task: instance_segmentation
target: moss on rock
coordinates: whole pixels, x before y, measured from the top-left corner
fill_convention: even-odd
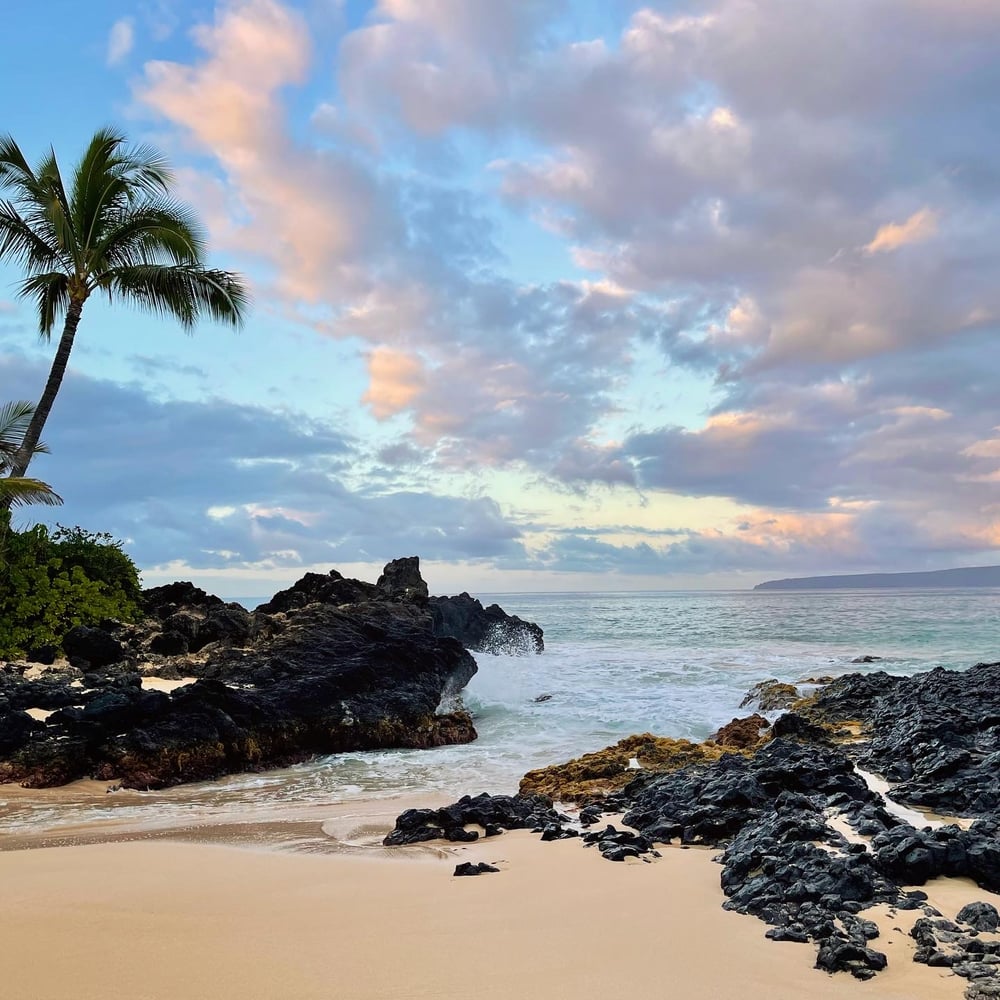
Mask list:
[[[711,742],[697,743],[682,739],[673,739],[645,733],[630,736],[611,747],[585,755],[565,763],[529,771],[520,781],[519,794],[540,794],[569,803],[594,800],[621,789],[636,776],[636,769],[630,763],[634,757],[641,769],[650,772],[669,772],[692,765],[711,762],[734,749]]]

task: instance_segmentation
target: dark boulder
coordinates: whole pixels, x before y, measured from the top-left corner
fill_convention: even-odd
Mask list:
[[[64,636],[62,646],[71,663],[75,665],[99,668],[121,661],[125,654],[124,646],[105,629],[82,626],[75,626]]]
[[[44,665],[52,665],[58,657],[59,649],[55,644],[45,644],[34,648],[28,651],[27,656],[28,661]]]
[[[487,873],[498,873],[501,869],[484,862],[476,863],[468,862],[457,864],[453,874],[455,876],[476,876]]]
[[[253,628],[253,620],[251,614],[238,605],[230,604],[214,608],[197,624],[193,641],[189,642],[189,651],[196,652],[210,643],[224,642],[232,646],[242,647],[249,641]]]
[[[162,621],[181,608],[196,608],[204,610],[213,607],[223,605],[223,601],[215,595],[209,594],[189,581],[178,581],[173,583],[144,590],[142,594],[142,608],[148,616]]]
[[[147,620],[145,636],[140,628],[134,627],[127,632],[132,644],[159,655],[174,656],[197,652],[209,644],[222,642],[230,646],[242,647],[248,643],[253,633],[253,616],[238,604],[203,601],[197,604],[178,605],[173,603],[161,605],[163,618]]]
[[[504,830],[544,828],[551,825],[559,825],[567,819],[554,810],[550,799],[539,796],[493,796],[483,793],[476,796],[464,796],[455,803],[438,809],[410,809],[398,816],[394,828],[382,841],[387,846],[400,846],[438,839],[454,839],[453,832],[473,824],[496,831]]]
[[[821,726],[812,722],[800,715],[793,712],[787,712],[777,719],[772,728],[772,736],[776,738],[787,738],[803,742],[831,745],[833,741],[829,732]]]
[[[454,637],[470,650],[491,653],[540,653],[544,650],[543,631],[538,625],[507,614],[496,603],[484,608],[480,601],[465,593],[450,597],[430,597],[429,604],[433,621],[433,630],[436,635]]]
[[[978,931],[994,933],[1000,925],[1000,916],[996,907],[988,903],[980,901],[965,905],[958,913],[956,919],[959,923],[963,923]]]
[[[602,856],[607,860],[620,862],[629,857],[638,857],[653,853],[652,843],[645,837],[626,830],[619,830],[613,824],[609,824],[602,830],[589,831],[583,835],[583,844],[588,847],[596,845]]]
[[[354,604],[373,600],[384,594],[373,584],[345,578],[334,569],[327,574],[307,573],[289,588],[277,592],[270,601],[260,605],[255,609],[255,614],[273,615],[304,607],[315,602],[338,606]]]
[[[815,967],[828,972],[848,971],[856,978],[864,980],[869,979],[877,972],[887,968],[887,959],[885,955],[839,936],[831,936],[821,941]]]
[[[20,750],[24,747],[40,732],[45,730],[45,724],[33,718],[23,711],[9,711],[0,715],[0,756],[5,756]]]
[[[418,556],[395,559],[386,565],[376,584],[377,588],[383,591],[393,599],[425,602],[429,597],[428,588],[420,573]]]
[[[152,636],[149,642],[149,650],[153,653],[165,656],[176,656],[188,653],[190,649],[190,638],[182,632],[168,629]]]

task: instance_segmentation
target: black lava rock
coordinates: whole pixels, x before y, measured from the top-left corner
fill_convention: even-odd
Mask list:
[[[456,638],[468,649],[490,653],[541,653],[544,648],[543,631],[538,625],[507,614],[496,603],[484,608],[481,602],[466,593],[450,597],[430,597],[429,604],[433,619],[433,630],[436,635]]]
[[[63,637],[63,649],[72,664],[81,661],[92,668],[98,668],[118,662],[123,659],[125,651],[121,643],[113,636],[103,629],[84,626],[76,626]]]
[[[957,922],[966,924],[978,931],[995,932],[1000,924],[1000,914],[994,905],[980,901],[965,905],[959,912],[956,918]]]
[[[540,796],[493,796],[483,793],[476,796],[465,796],[451,805],[438,809],[410,809],[398,815],[394,829],[382,840],[386,846],[402,846],[445,837],[445,831],[453,831],[475,824],[495,833],[505,830],[542,828],[562,831],[564,818],[552,808],[551,800]],[[563,836],[572,836],[576,833],[565,831],[542,839],[559,839]]]
[[[887,959],[884,954],[837,936],[831,936],[820,943],[815,967],[828,972],[847,971],[859,979],[870,979],[874,974],[887,966]]]
[[[476,876],[487,873],[497,873],[501,869],[484,862],[476,863],[468,862],[457,864],[453,874],[455,876]]]

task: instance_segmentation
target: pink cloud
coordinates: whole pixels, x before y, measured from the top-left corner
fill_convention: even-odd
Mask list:
[[[416,357],[385,347],[379,347],[368,354],[369,386],[361,400],[368,405],[377,419],[383,420],[402,412],[412,405],[426,384],[422,362]]]
[[[856,529],[857,514],[848,512],[806,514],[758,510],[742,519],[739,525],[739,536],[743,541],[772,550],[811,549],[833,556],[848,557],[858,552],[859,540]]]
[[[864,251],[869,254],[889,252],[910,244],[925,242],[938,232],[938,214],[925,206],[901,223],[888,223],[880,227],[872,241],[864,247]]]
[[[351,160],[296,143],[289,133],[279,91],[306,79],[311,59],[310,35],[302,15],[273,0],[238,0],[220,7],[214,24],[197,27],[192,34],[205,56],[194,66],[165,62],[148,62],[136,95],[143,104],[181,129],[218,160],[230,191],[229,211],[237,221],[222,231],[228,247],[257,255],[273,264],[282,291],[291,298],[315,302],[339,291],[363,289],[368,284],[360,263],[388,227],[373,179]]]

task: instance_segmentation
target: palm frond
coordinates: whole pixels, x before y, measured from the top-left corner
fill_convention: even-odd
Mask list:
[[[25,401],[7,402],[0,409],[0,476],[6,471],[8,457],[13,456],[20,447],[35,410],[33,403]],[[33,450],[33,454],[48,453],[49,449],[44,443],[38,441]]]
[[[77,264],[80,263],[80,250],[77,231],[74,225],[73,214],[69,200],[67,196],[54,150],[50,150],[37,167],[35,173],[45,195],[45,214],[54,230],[59,248]]]
[[[21,190],[30,189],[38,183],[31,168],[15,140],[8,134],[0,136],[0,186],[14,186]]]
[[[71,202],[73,209],[74,221],[84,247],[89,247],[102,216],[102,208],[114,200],[115,191],[109,191],[109,180],[117,180],[108,176],[108,164],[117,146],[125,141],[124,136],[109,128],[102,128],[95,133],[74,172],[71,190]]]
[[[14,452],[19,446],[35,408],[29,401],[15,401],[4,404],[0,409],[0,452],[9,454]]]
[[[59,250],[45,239],[55,236],[50,227],[33,225],[18,212],[14,205],[6,201],[0,201],[0,259],[10,259],[31,271],[43,267],[50,267],[59,260]]]
[[[238,327],[243,324],[249,305],[249,293],[239,276],[230,272],[205,268],[199,265],[141,265],[117,268],[106,273],[98,285],[111,297],[117,296],[155,314],[173,316],[188,330],[202,316]]]
[[[173,173],[163,155],[150,144],[136,144],[122,151],[116,168],[122,176],[127,176],[131,193],[137,195],[156,197],[168,194],[170,187],[173,182]]]
[[[150,146],[127,147],[125,135],[114,128],[102,128],[95,133],[74,174],[72,197],[75,224],[83,245],[89,248],[102,239],[110,219],[127,211],[130,206],[166,195],[172,178],[163,156]]]
[[[103,239],[91,249],[90,258],[93,271],[102,271],[108,267],[166,263],[196,265],[201,263],[205,248],[205,238],[195,216],[187,207],[169,199],[159,199],[146,205],[129,207],[108,225]]]
[[[68,309],[70,301],[68,276],[62,270],[31,275],[20,284],[17,294],[21,297],[34,299],[39,319],[39,331],[42,338],[48,340],[59,319],[63,317]]]
[[[39,480],[25,477],[7,477],[0,479],[0,504],[9,507],[25,506],[31,504],[41,504],[51,506],[63,504],[62,498],[55,493],[49,485]]]

